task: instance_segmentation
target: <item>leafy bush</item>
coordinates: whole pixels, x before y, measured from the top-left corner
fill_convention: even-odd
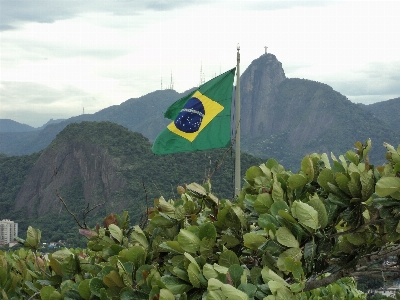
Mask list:
[[[204,299],[208,300],[253,299],[267,300],[282,299],[366,299],[366,294],[357,290],[354,276],[385,274],[386,278],[397,274],[391,265],[384,269],[374,267],[377,261],[400,254],[400,150],[386,144],[388,164],[375,168],[367,158],[372,143],[368,141],[364,144],[356,143],[356,152],[351,150],[337,158],[331,154],[332,165],[326,154],[311,154],[302,159],[300,173],[294,174],[272,159],[263,164],[249,168],[246,173],[244,186],[237,199],[231,201],[214,197],[210,183],[202,185],[194,183],[178,188],[179,198],[166,200],[162,197],[154,201],[154,207],[147,209],[147,222],[131,227],[127,211],[120,216],[111,214],[104,221],[103,227],[80,229],[80,233],[88,238],[87,249],[62,249],[45,257],[38,252],[41,231],[29,227],[26,240],[19,240],[26,248],[15,251],[0,252],[0,289],[3,299],[138,299],[165,300]]]

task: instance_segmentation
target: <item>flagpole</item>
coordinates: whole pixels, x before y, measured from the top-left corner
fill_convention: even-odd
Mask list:
[[[237,46],[237,67],[236,71],[237,75],[236,82],[236,98],[235,103],[236,111],[235,116],[236,122],[235,127],[236,125],[235,148],[235,195],[238,195],[241,189],[241,174],[240,151],[240,52],[239,54],[240,48],[239,43]]]

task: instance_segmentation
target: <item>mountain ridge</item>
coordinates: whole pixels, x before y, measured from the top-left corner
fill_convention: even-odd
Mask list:
[[[295,78],[286,78],[282,65],[273,54],[264,54],[252,62],[241,76],[241,116],[242,150],[263,158],[274,157],[292,168],[297,161],[307,153],[318,152],[345,152],[351,144],[371,138],[374,145],[386,142],[396,144],[399,139],[399,132],[394,125],[399,121],[399,116],[391,117],[392,123],[382,121],[386,113],[373,113],[363,106],[352,102],[328,85],[317,81]],[[138,98],[129,99],[119,105],[106,108],[94,114],[77,116],[56,124],[50,124],[40,131],[14,134],[0,132],[0,152],[20,155],[39,151],[45,148],[66,125],[73,122],[92,121],[111,121],[143,134],[152,142],[170,121],[163,118],[163,113],[172,103],[186,94],[170,90],[158,90]],[[381,159],[381,155],[375,147],[371,155],[375,158]],[[373,105],[383,112],[386,105]],[[293,149],[287,153],[282,153],[282,148]],[[400,104],[400,97],[392,101]]]

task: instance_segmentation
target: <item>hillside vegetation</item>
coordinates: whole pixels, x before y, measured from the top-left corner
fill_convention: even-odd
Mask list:
[[[357,289],[355,277],[368,276],[393,280],[399,278],[400,254],[400,149],[385,143],[387,162],[385,166],[374,166],[368,157],[372,143],[368,140],[364,143],[354,143],[355,151],[351,150],[342,155],[329,157],[326,153],[307,155],[301,160],[299,172],[293,173],[273,159],[246,169],[243,187],[238,196],[230,201],[215,196],[210,181],[202,185],[195,183],[177,187],[174,198],[160,196],[153,203],[153,207],[147,211],[143,222],[132,226],[129,213],[109,214],[102,223],[92,227],[83,226],[78,232],[89,240],[84,248],[63,248],[44,257],[40,251],[41,231],[32,227],[27,229],[26,239],[18,238],[19,243],[25,248],[0,253],[0,294],[6,299],[60,299],[93,300],[97,299],[190,300],[291,300],[324,299],[367,300],[367,294]]]
[[[117,213],[127,209],[133,221],[138,222],[152,202],[161,195],[172,197],[176,195],[175,187],[193,181],[202,182],[213,173],[212,180],[215,194],[224,198],[232,199],[234,157],[233,152],[223,149],[174,155],[156,156],[151,152],[151,143],[141,134],[132,132],[122,126],[109,122],[84,122],[69,124],[46,149],[39,154],[17,157],[6,157],[1,160],[0,174],[6,174],[11,178],[18,171],[18,176],[9,181],[9,185],[4,185],[1,200],[0,218],[12,219],[20,224],[20,229],[24,230],[30,225],[43,228],[43,238],[48,241],[55,241],[66,238],[70,243],[76,243],[76,225],[73,219],[68,213],[57,195],[57,191],[70,209],[82,220],[82,212],[89,206],[91,208],[99,204],[105,203],[94,211],[87,220],[92,226],[101,221],[101,217],[112,212]],[[261,159],[242,154],[243,171],[251,165],[261,163]],[[11,167],[16,172],[9,172]]]

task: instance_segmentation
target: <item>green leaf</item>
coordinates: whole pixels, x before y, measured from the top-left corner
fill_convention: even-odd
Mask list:
[[[254,202],[254,209],[260,214],[265,213],[269,211],[269,209],[273,203],[273,201],[271,195],[268,193],[261,193],[263,194],[259,194]]]
[[[161,278],[162,281],[168,289],[169,290],[175,295],[179,294],[183,294],[191,289],[193,287],[186,282],[174,276],[166,275],[162,277]]]
[[[178,242],[179,241],[167,241],[163,243],[158,246],[167,252],[170,252],[180,254],[182,254],[186,251],[182,249],[182,248]],[[161,252],[163,252],[162,250]]]
[[[245,293],[246,293],[249,298],[249,299],[253,298],[257,290],[257,288],[254,284],[246,283],[242,283],[236,288],[239,290]]]
[[[64,249],[57,251],[53,253],[52,253],[51,257],[58,260],[59,261],[63,261],[73,256],[73,254],[69,249],[65,248]]]
[[[288,211],[284,210],[279,210],[278,213],[279,216],[288,221],[291,223],[296,223],[297,225],[297,222]]]
[[[286,269],[287,270],[291,272],[296,280],[301,281],[304,276],[302,265],[301,261],[295,260],[291,257],[289,256],[287,257],[286,257],[284,262]]]
[[[272,194],[272,198],[274,201],[275,202],[279,201],[283,201],[283,195],[284,193],[282,188],[280,182],[276,181],[274,181],[273,185]]]
[[[307,179],[308,182],[311,182],[314,178],[314,169],[312,161],[310,156],[308,155],[304,157],[301,163],[301,170]]]
[[[276,219],[275,217],[269,214],[263,214],[259,216],[258,220],[258,224],[261,228],[265,228],[270,224],[272,223],[275,227],[279,227],[280,225],[280,224]]]
[[[210,291],[216,290],[220,289],[223,285],[223,283],[217,279],[214,278],[210,278],[208,281],[208,285],[207,289]]]
[[[360,180],[360,174],[356,172],[354,172],[350,174],[351,179],[348,185],[350,192],[353,198],[360,198],[362,197],[361,192],[362,188]]]
[[[55,288],[51,286],[44,286],[40,291],[40,296],[42,300],[49,300],[50,298],[51,292],[52,294],[55,290]]]
[[[339,188],[344,192],[349,195],[351,195],[350,189],[349,189],[348,185],[350,181],[350,179],[344,174],[339,172],[335,174],[335,180]]]
[[[288,286],[288,284],[284,279],[267,267],[264,267],[261,272],[262,277],[264,282],[268,284],[269,284],[269,281],[275,281],[280,283],[284,286]]]
[[[188,275],[190,282],[193,286],[193,287],[200,288],[200,271],[198,265],[191,262],[188,267],[187,269]]]
[[[221,290],[210,290],[209,292],[208,290],[207,296],[205,300],[225,300],[226,298],[223,294]]]
[[[233,205],[230,210],[231,211],[233,211],[239,221],[240,227],[245,228],[247,225],[247,218],[245,214],[241,208],[239,206]],[[239,224],[234,224],[237,225]]]
[[[347,159],[351,162],[356,165],[358,165],[359,161],[359,157],[354,151],[350,150],[348,151],[347,151],[345,155]]]
[[[199,239],[202,240],[205,238],[209,239],[214,240],[216,239],[217,233],[215,226],[211,223],[204,223],[200,225],[199,230]]]
[[[247,294],[243,292],[228,284],[223,284],[221,288],[223,295],[227,297],[227,300],[248,300],[248,298]]]
[[[334,184],[334,177],[332,172],[331,169],[326,168],[321,171],[318,177],[317,181],[321,187],[322,187],[327,191],[331,191],[330,186],[329,188],[328,183]]]
[[[223,234],[221,237],[221,239],[226,248],[231,248],[239,244],[241,242],[235,237],[227,234]]]
[[[213,239],[203,238],[200,243],[200,254],[205,257],[208,257],[213,255],[213,248],[216,242],[215,243],[215,239]]]
[[[54,291],[50,294],[49,299],[50,300],[62,300],[63,298],[63,297],[58,291]]]
[[[100,289],[104,288],[105,287],[102,280],[96,277],[90,279],[89,287],[92,294],[97,295],[95,296],[100,297]]]
[[[317,211],[318,215],[318,220],[319,224],[322,229],[326,227],[328,223],[328,215],[324,204],[316,193],[310,199],[310,201],[306,204],[308,204],[314,208]]]
[[[67,300],[82,300],[82,298],[79,294],[78,291],[71,289],[66,291],[65,291],[63,295],[65,297],[62,299]]]
[[[260,167],[254,166],[252,166],[248,169],[247,169],[245,177],[248,182],[254,181],[255,178],[259,176],[263,176],[264,174]]]
[[[123,236],[123,234],[121,230],[118,226],[114,224],[110,224],[109,227],[110,232],[113,237],[120,243],[121,243]]]
[[[89,285],[90,283],[90,279],[85,279],[80,282],[78,287],[78,291],[81,297],[86,300],[89,300],[90,298],[91,293]]]
[[[277,201],[273,203],[270,209],[270,212],[272,216],[276,217],[276,216],[280,214],[278,214],[279,210],[289,211],[289,208],[286,202],[282,200],[281,201]]]
[[[140,246],[134,246],[128,249],[123,249],[119,254],[120,258],[125,260],[128,261],[132,262],[134,265],[135,269],[137,269],[142,265],[145,263],[146,257],[146,253],[144,249]]]
[[[253,250],[257,250],[260,246],[266,242],[266,238],[255,233],[247,233],[243,235],[244,242],[244,246],[248,248]]]
[[[188,230],[184,229],[181,229],[177,237],[177,240],[182,249],[187,252],[191,253],[195,253],[199,250],[200,244],[200,240],[198,236],[192,232]]]
[[[233,285],[236,287],[240,285],[241,281],[241,277],[243,274],[243,269],[240,265],[236,264],[233,265],[232,265],[228,268],[228,272],[232,280]]]
[[[134,230],[131,234],[131,238],[132,242],[136,242],[143,246],[146,250],[148,249],[149,245],[147,238],[142,229],[137,225],[133,227],[134,229]]]
[[[203,267],[203,268],[202,272],[204,276],[208,281],[211,278],[216,278],[218,277],[218,273],[214,270],[214,267],[210,264],[206,263]]]
[[[150,224],[155,227],[167,228],[171,227],[175,225],[175,221],[172,220],[159,215],[155,215],[150,221]]]
[[[313,239],[305,244],[304,251],[304,256],[305,260],[312,261],[314,260],[316,253],[317,246]]]
[[[186,259],[187,259],[192,263],[197,266],[197,267],[200,271],[200,268],[197,262],[193,256],[186,252],[184,253],[184,257],[186,257]]]
[[[376,194],[381,197],[385,197],[400,191],[400,178],[398,177],[383,177],[376,183],[375,190]]]
[[[287,271],[285,264],[285,260],[287,257],[291,257],[294,261],[300,261],[302,257],[302,252],[300,248],[290,248],[280,254],[278,259],[277,264],[278,268],[282,271]],[[290,271],[292,270],[287,270]]]
[[[303,174],[294,174],[288,178],[288,182],[289,186],[292,190],[294,190],[301,187],[305,186],[307,184],[308,180]]]
[[[145,293],[139,291],[133,290],[129,288],[125,288],[121,290],[120,295],[120,300],[129,300],[133,299],[138,300],[147,300],[149,299],[149,295]]]
[[[29,226],[27,230],[27,237],[24,245],[31,248],[36,249],[37,249],[40,242],[41,236],[41,231],[30,226]]]
[[[360,180],[362,187],[362,192],[361,190],[362,198],[365,201],[369,199],[370,197],[374,192],[375,187],[375,183],[373,174],[372,170],[368,170],[368,171],[361,172],[360,176]]]
[[[160,291],[160,295],[159,300],[175,300],[175,298],[173,294],[169,290],[165,289],[161,289]]]
[[[239,260],[237,256],[234,252],[230,250],[226,250],[220,254],[219,260],[218,262],[220,266],[223,266],[229,268],[231,265],[236,264],[240,264]]]
[[[275,159],[271,158],[270,159],[269,158],[265,164],[268,169],[272,169],[275,166],[279,164]]]
[[[186,189],[197,196],[202,197],[208,196],[207,195],[207,193],[204,187],[199,184],[195,183],[192,183],[188,185],[187,184]]]
[[[292,209],[292,215],[296,218],[298,219],[299,223],[300,223],[313,229],[317,229],[319,221],[318,220],[318,212],[311,206],[307,204],[297,200],[293,202]]]
[[[293,247],[297,248],[299,247],[299,243],[297,240],[288,228],[284,227],[280,227],[276,232],[276,236],[277,240],[280,244],[285,246],[288,247]]]
[[[346,237],[347,241],[354,245],[358,246],[362,245],[366,243],[365,234],[363,233],[350,233],[352,234],[347,234]]]
[[[174,217],[175,215],[175,209],[174,205],[166,201],[165,200],[163,197],[160,197],[159,200],[158,205],[162,212],[167,215],[171,217]]]
[[[117,272],[113,270],[108,274],[103,277],[103,283],[107,286],[111,288],[112,287],[123,287],[125,286],[118,272]]]

